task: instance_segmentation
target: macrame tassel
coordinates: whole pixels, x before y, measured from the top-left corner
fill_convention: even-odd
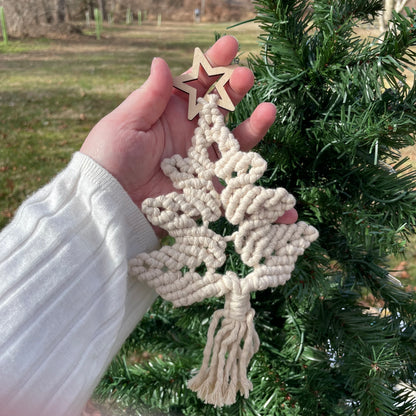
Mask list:
[[[259,339],[254,327],[253,319],[255,312],[250,306],[249,295],[242,295],[231,292],[226,295],[225,308],[215,312],[209,328],[202,366],[198,374],[188,382],[188,386],[191,390],[195,391],[200,399],[215,406],[232,405],[236,400],[236,395],[238,391],[247,398],[252,387],[252,383],[247,379],[247,367],[252,357],[257,351],[260,344]],[[216,331],[220,323],[220,329]]]

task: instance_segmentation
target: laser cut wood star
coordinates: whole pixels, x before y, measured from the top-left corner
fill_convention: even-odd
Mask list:
[[[215,83],[215,87],[219,96],[217,105],[222,108],[233,112],[236,108],[225,90],[225,86],[229,81],[234,68],[230,66],[213,67],[199,48],[195,48],[193,62],[190,72],[186,73],[174,78],[173,83],[174,87],[188,94],[189,94],[188,105],[188,119],[191,120],[199,113],[202,108],[202,103],[197,103],[197,89],[186,83],[191,81],[198,80],[201,66],[209,77],[221,75],[220,77]]]

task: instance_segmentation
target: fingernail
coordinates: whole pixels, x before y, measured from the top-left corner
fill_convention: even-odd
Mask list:
[[[233,35],[228,35],[234,38],[237,43],[238,45],[239,43],[239,42],[237,38]]]
[[[151,68],[150,71],[152,72],[156,61],[160,58],[156,57],[154,57],[151,64]]]

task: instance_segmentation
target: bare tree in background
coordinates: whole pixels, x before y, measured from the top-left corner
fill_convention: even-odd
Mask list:
[[[139,11],[145,11],[149,19],[154,18],[160,13],[167,17],[173,17],[193,22],[195,8],[200,7],[203,14],[204,4],[208,16],[215,21],[227,10],[237,14],[232,16],[229,11],[225,18],[239,19],[239,10],[248,10],[247,5],[252,5],[251,0],[0,0],[0,6],[4,7],[9,35],[17,37],[28,36],[42,36],[53,31],[64,33],[70,30],[79,30],[79,24],[85,21],[87,11],[90,17],[94,16],[94,9],[97,8],[101,10],[104,21],[108,20],[107,14],[111,12],[113,21],[125,21],[126,12],[129,8],[134,15]],[[78,27],[74,24],[67,24],[72,20],[78,23]],[[400,1],[398,0],[385,0],[389,1]]]
[[[57,0],[57,12],[56,14],[58,23],[61,23],[65,21],[66,13],[66,0]]]
[[[4,7],[9,35],[17,37],[37,35],[41,35],[50,28],[50,24],[63,24],[71,15],[79,19],[86,15],[82,13],[84,0],[0,0],[0,6]]]
[[[51,5],[49,1],[50,0],[42,0],[38,3],[40,3],[39,7],[42,6],[40,10],[39,12],[39,10],[35,13],[36,19],[38,24],[44,19],[46,23],[50,24],[54,22],[55,18]]]
[[[400,13],[403,9],[408,1],[409,0],[385,0],[384,3],[384,10],[379,16],[379,28],[381,33],[383,33],[387,30],[390,19],[391,21],[393,10],[398,13]]]
[[[48,23],[49,14],[47,12],[47,8],[45,4],[47,0],[43,1],[31,0],[13,0],[15,1],[0,0],[0,3],[4,8],[9,35],[14,36],[25,36],[30,34],[30,28],[38,26],[43,22]]]
[[[108,16],[107,17],[106,0],[98,0],[98,7],[101,12],[102,16],[104,20],[107,20]]]

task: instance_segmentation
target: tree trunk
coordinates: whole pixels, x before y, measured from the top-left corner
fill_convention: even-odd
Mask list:
[[[66,13],[66,1],[64,0],[57,0],[57,22],[60,23],[64,22],[65,21]]]
[[[394,9],[394,0],[385,0],[384,20],[384,21],[386,25],[387,25],[389,21],[390,21],[392,17],[392,13]]]
[[[380,33],[384,33],[387,29],[389,25],[389,22],[392,18],[393,14],[393,10],[398,13],[402,11],[408,0],[384,0],[384,10],[380,12],[379,19],[379,27]]]
[[[54,19],[53,13],[52,12],[50,3],[48,1],[42,0],[43,13],[43,17],[41,19],[41,13],[35,13],[33,16],[37,24],[39,24],[43,19],[46,23],[50,24],[53,23]],[[26,19],[26,24],[28,24],[28,22]]]
[[[105,22],[107,19],[106,2],[106,0],[98,0],[98,7],[101,12],[102,17]]]

